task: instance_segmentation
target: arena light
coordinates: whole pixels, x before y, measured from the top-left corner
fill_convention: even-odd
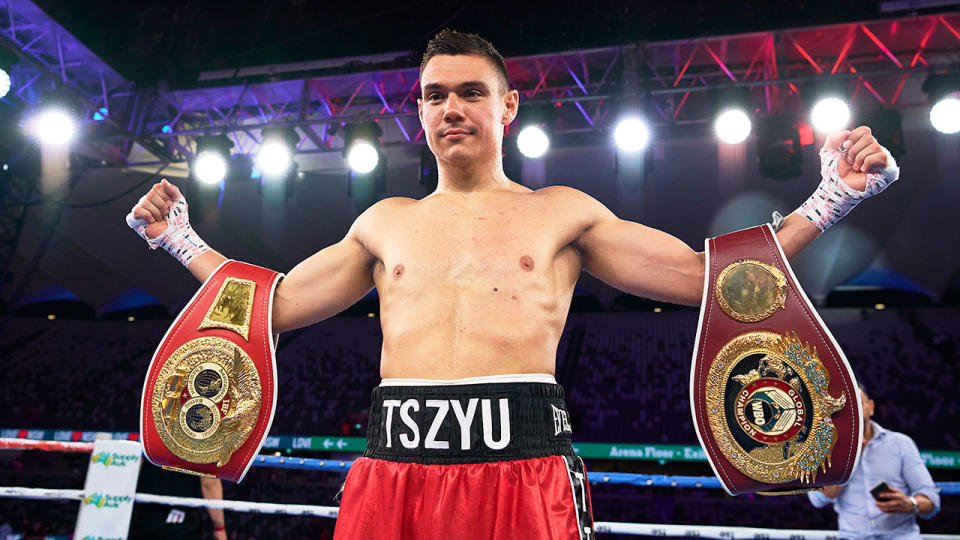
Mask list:
[[[949,97],[940,100],[934,104],[930,111],[929,116],[931,124],[938,132],[945,134],[954,134],[960,131],[960,100],[955,97]]]
[[[7,49],[0,48],[0,98],[5,97],[9,91],[12,85],[12,66],[16,63],[18,59],[13,53],[6,50]]]
[[[614,135],[615,144],[622,152],[633,153],[643,150],[649,142],[650,136],[650,130],[646,122],[638,117],[631,116],[623,118],[619,121],[615,128]]]
[[[355,172],[361,174],[369,173],[374,170],[379,162],[379,153],[373,145],[366,141],[358,141],[353,144],[348,152],[347,158],[350,168]]]
[[[934,129],[943,134],[952,134],[960,132],[960,96],[960,74],[955,73],[947,74],[930,74],[922,85],[922,90],[927,94],[929,101],[933,103],[929,115],[929,120]]]
[[[225,134],[215,136],[201,136],[197,138],[197,154],[193,161],[191,170],[196,180],[203,184],[217,184],[226,177],[228,170],[227,159],[233,146],[233,144]]]
[[[29,129],[41,144],[56,146],[64,146],[70,143],[75,133],[76,127],[73,119],[66,109],[56,107],[52,107],[40,111],[30,122]]]
[[[274,177],[283,175],[289,169],[292,162],[292,155],[288,148],[283,144],[279,142],[268,142],[264,143],[257,155],[257,164],[262,173],[265,177]]]
[[[4,98],[9,91],[11,87],[11,79],[8,72],[0,66],[0,98]]]
[[[530,125],[523,128],[518,135],[517,143],[519,151],[527,158],[540,158],[546,153],[550,145],[550,141],[548,136],[542,128],[536,125]]]
[[[264,177],[268,179],[281,178],[291,171],[293,164],[293,157],[299,138],[293,128],[278,128],[266,128],[262,130],[262,145],[256,157],[257,165]]]
[[[738,144],[746,140],[750,133],[752,128],[752,124],[748,115],[742,109],[728,109],[723,111],[718,115],[714,125],[715,133],[721,141],[727,144]]]
[[[376,122],[346,124],[343,129],[344,146],[343,154],[349,167],[347,174],[347,194],[359,215],[382,197],[386,190],[387,158],[379,149],[379,137],[384,133]]]
[[[226,160],[220,153],[208,150],[198,154],[194,162],[193,171],[198,181],[205,184],[216,184],[225,178],[227,170],[227,165]]]
[[[848,104],[843,100],[837,97],[825,97],[816,102],[811,111],[811,123],[815,130],[820,132],[827,133],[841,130],[847,127],[850,119],[850,110]]]
[[[377,147],[379,138],[383,133],[381,128],[375,123],[368,123],[348,124],[345,128],[345,154],[348,165],[355,174],[365,174],[373,172],[381,161],[379,151]]]

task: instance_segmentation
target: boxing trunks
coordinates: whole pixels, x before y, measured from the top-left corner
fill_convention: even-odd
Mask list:
[[[548,375],[511,375],[444,381],[386,379],[373,391],[366,452],[354,462],[346,480],[335,532],[335,540],[402,539],[435,540],[519,538],[580,540],[594,538],[589,491],[582,460],[574,455],[562,388]]]

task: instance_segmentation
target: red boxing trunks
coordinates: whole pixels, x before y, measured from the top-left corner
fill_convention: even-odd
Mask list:
[[[482,377],[436,385],[437,381],[387,379],[373,391],[366,452],[353,465],[347,477],[335,532],[335,540],[402,539],[430,540],[485,539],[594,539],[588,483],[582,461],[572,452],[570,427],[561,387],[548,375]]]

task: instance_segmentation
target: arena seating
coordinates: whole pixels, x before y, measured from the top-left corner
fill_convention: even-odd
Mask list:
[[[588,441],[695,444],[697,440],[690,421],[688,391],[690,359],[696,327],[696,312],[571,314],[558,353],[557,378],[566,388],[576,439]],[[0,349],[5,360],[5,376],[16,384],[0,397],[2,427],[136,431],[144,373],[153,351],[169,321],[81,321],[16,318],[8,324]],[[960,312],[952,309],[930,308],[918,310],[890,310],[830,309],[823,314],[854,367],[857,376],[877,403],[876,419],[887,428],[909,432],[922,448],[960,450],[960,438],[954,430],[922,428],[960,424],[960,404],[955,389],[960,387],[960,369],[957,352]],[[377,365],[381,344],[377,318],[336,317],[313,327],[281,336],[278,352],[279,397],[272,433],[288,435],[351,434],[369,403],[369,393],[379,380]]]

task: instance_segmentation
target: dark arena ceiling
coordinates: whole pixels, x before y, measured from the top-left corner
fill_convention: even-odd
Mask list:
[[[619,0],[554,2],[404,1],[386,3],[291,0],[242,1],[212,0],[197,2],[141,0],[99,0],[91,3],[72,0],[37,0],[38,5],[123,76],[142,83],[165,80],[176,86],[188,85],[201,71],[422,49],[431,36],[444,27],[479,33],[493,42],[505,57],[628,43],[720,35],[884,18],[879,2],[867,0],[840,2],[824,0],[719,2],[703,1],[640,2]]]

